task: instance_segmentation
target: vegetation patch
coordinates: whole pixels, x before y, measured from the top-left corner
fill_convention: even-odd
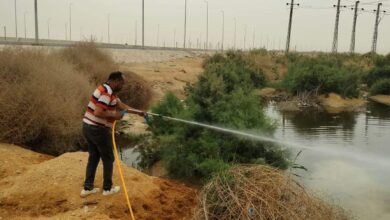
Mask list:
[[[306,57],[292,58],[296,61],[290,63],[286,77],[283,80],[283,86],[294,94],[309,92],[313,92],[319,94],[334,92],[347,97],[357,97],[359,94],[360,77],[362,73],[357,66],[344,64],[344,62],[336,57],[332,57],[328,55],[324,55],[316,57]]]
[[[0,138],[1,142],[20,144],[45,153],[56,155],[70,151],[78,150],[82,146],[83,140],[81,133],[82,118],[91,94],[98,84],[105,81],[110,72],[117,70],[117,66],[109,55],[100,50],[92,43],[83,43],[56,52],[42,49],[26,49],[14,47],[9,47],[0,51],[0,75],[1,79],[0,102],[1,106],[0,113],[1,128]],[[121,94],[130,105],[137,103],[134,107],[146,108],[152,95],[149,85],[140,77],[130,73],[126,73],[127,81]]]
[[[201,199],[194,219],[207,219],[211,220],[224,219],[280,219],[284,220],[317,219],[332,219],[336,220],[349,219],[349,217],[344,210],[334,205],[327,204],[310,193],[304,190],[304,188],[289,175],[271,167],[258,165],[256,166],[236,166],[215,175],[211,181],[203,187],[201,194]]]
[[[271,137],[276,126],[264,113],[261,108],[260,98],[254,92],[254,88],[260,88],[267,83],[262,71],[247,61],[241,52],[230,52],[225,55],[218,54],[210,58],[205,64],[204,73],[200,75],[197,83],[193,85],[188,85],[186,89],[188,96],[187,100],[181,101],[172,94],[168,94],[161,103],[153,108],[153,112],[168,116],[214,125],[218,125],[228,128],[260,133]],[[211,177],[213,173],[226,169],[233,164],[248,163],[269,164],[284,169],[288,167],[288,153],[271,143],[260,142],[222,132],[218,132],[200,127],[177,122],[164,120],[157,117],[152,122],[151,129],[160,144],[163,159],[170,174],[175,177],[182,178],[187,178],[195,176],[206,179]]]

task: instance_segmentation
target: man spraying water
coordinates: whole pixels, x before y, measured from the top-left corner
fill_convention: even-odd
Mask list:
[[[84,186],[80,194],[81,198],[100,191],[100,189],[94,187],[94,181],[97,167],[101,158],[103,162],[103,195],[105,196],[114,194],[120,192],[120,186],[113,186],[112,180],[114,159],[113,148],[111,140],[111,128],[115,120],[120,120],[126,112],[144,116],[144,112],[136,110],[132,110],[131,107],[121,102],[121,100],[117,97],[117,93],[121,90],[124,84],[125,80],[122,72],[114,72],[109,75],[107,82],[99,86],[93,93],[88,104],[83,120],[83,134],[87,142],[89,155]]]

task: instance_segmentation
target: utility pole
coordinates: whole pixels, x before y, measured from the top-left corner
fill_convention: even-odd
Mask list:
[[[6,42],[7,38],[6,26],[4,26],[4,39]]]
[[[221,11],[222,15],[222,36],[221,47],[221,51],[224,51],[224,10]]]
[[[350,49],[350,53],[354,53],[355,51],[355,41],[356,31],[356,27],[358,12],[358,6],[360,2],[361,1],[356,1],[355,3],[355,7],[351,9],[354,9],[354,15],[352,31],[351,40]]]
[[[290,48],[291,33],[292,23],[293,13],[294,7],[295,5],[299,6],[299,4],[295,4],[294,1],[295,0],[291,0],[291,3],[286,3],[286,5],[290,5],[290,10],[289,21],[287,37],[286,44],[286,51],[284,52],[288,53]]]
[[[187,0],[185,0],[185,9],[184,24],[184,35],[183,48],[186,48],[186,31],[187,15]]]
[[[35,15],[35,42],[38,43],[39,41],[38,25],[38,9],[37,0],[34,1]]]
[[[336,16],[335,26],[334,30],[334,34],[332,46],[332,53],[337,53],[338,45],[338,30],[339,24],[340,10],[341,4],[340,6],[341,0],[338,0],[337,6],[335,5],[333,5],[333,7],[337,7]],[[344,7],[346,7],[345,5]]]
[[[14,0],[15,12],[15,30],[16,40],[18,38],[18,34],[17,23],[17,0]]]
[[[143,49],[145,44],[144,43],[144,33],[145,35],[144,30],[144,0],[142,0],[142,47]]]
[[[208,28],[209,23],[208,16],[209,16],[208,7],[208,1],[205,1],[206,5],[206,48],[205,48],[207,51],[208,47],[208,36],[209,26]]]
[[[26,25],[26,16],[27,12],[24,12],[24,31],[25,39],[27,38],[26,35],[27,37],[26,30],[27,30]]]
[[[376,52],[377,43],[378,33],[378,27],[380,20],[380,11],[381,13],[380,9],[382,5],[382,3],[378,3],[377,10],[374,10],[374,12],[376,12],[375,24],[374,29],[374,33],[372,45],[372,51],[371,49],[372,54],[375,54]],[[387,11],[383,11],[381,12],[385,12]]]

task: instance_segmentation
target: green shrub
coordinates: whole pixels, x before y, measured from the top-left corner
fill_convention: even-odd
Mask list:
[[[262,110],[260,100],[253,92],[256,87],[266,83],[261,70],[257,69],[247,61],[241,52],[230,52],[223,56],[218,55],[209,59],[209,63],[205,63],[205,72],[200,75],[197,83],[186,88],[189,97],[182,102],[172,94],[168,94],[159,105],[153,108],[153,111],[160,114],[212,125],[218,125],[228,128],[239,130],[247,130],[272,136],[275,127],[273,122],[265,116]],[[272,143],[261,142],[223,132],[207,129],[203,127],[172,121],[168,121],[162,118],[155,117],[151,125],[151,130],[160,144],[162,151],[162,158],[165,163],[170,174],[175,177],[184,178],[195,176],[209,178],[213,173],[223,170],[231,164],[240,163],[259,163],[264,162],[280,168],[288,168],[288,154]]]
[[[358,88],[360,81],[360,71],[356,67],[344,65],[341,59],[323,55],[314,58],[306,57],[298,59],[297,61],[290,64],[286,76],[283,80],[283,86],[293,93],[308,92],[317,91],[319,94],[333,92],[346,96],[358,96],[359,92]]]
[[[372,95],[379,94],[390,95],[390,78],[386,78],[388,79],[381,79],[375,82],[372,86],[370,90]]]
[[[381,56],[379,55],[375,57],[375,65],[378,67],[390,66],[390,53],[385,56]]]
[[[253,55],[259,55],[264,56],[268,54],[268,53],[267,49],[263,48],[259,48],[261,49],[256,49],[250,50],[250,54]]]
[[[375,67],[370,71],[368,73],[364,78],[364,79],[368,86],[372,86],[375,82],[381,79],[386,79],[390,78],[390,64],[387,66],[380,66]]]
[[[221,160],[209,159],[207,159],[198,165],[198,169],[201,171],[201,175],[203,176],[210,177],[214,174],[216,173],[220,173],[222,171],[227,170],[230,166],[230,165]]]

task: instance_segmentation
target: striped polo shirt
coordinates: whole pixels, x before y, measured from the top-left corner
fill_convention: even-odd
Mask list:
[[[115,112],[116,110],[116,106],[118,102],[119,98],[115,95],[114,95],[111,87],[106,83],[100,85],[93,93],[88,104],[87,110],[86,111],[84,115],[83,121],[84,123],[96,126],[112,127],[112,123],[116,120],[112,118],[101,118],[94,115],[94,112],[97,106],[101,107],[104,111],[110,111]]]

